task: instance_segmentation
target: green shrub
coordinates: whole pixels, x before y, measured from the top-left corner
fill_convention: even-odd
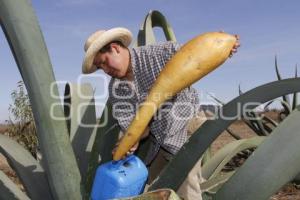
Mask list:
[[[23,82],[19,81],[16,89],[11,94],[12,101],[13,103],[9,105],[9,111],[11,116],[12,114],[13,119],[9,118],[8,122],[9,126],[8,131],[8,135],[13,138],[19,143],[29,150],[34,157],[36,157],[36,154],[38,142],[37,138],[36,129],[34,121],[29,98],[25,87]]]

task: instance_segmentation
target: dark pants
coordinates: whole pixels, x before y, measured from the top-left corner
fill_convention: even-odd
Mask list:
[[[149,184],[159,175],[162,170],[168,163],[171,159],[172,159],[173,155],[166,151],[162,148],[160,148],[160,149],[156,156],[148,168],[149,173],[148,184]]]

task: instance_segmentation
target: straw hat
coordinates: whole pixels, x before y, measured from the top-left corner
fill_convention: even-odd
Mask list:
[[[84,60],[82,66],[82,72],[86,74],[96,72],[97,68],[93,63],[96,55],[99,51],[102,48],[109,43],[115,41],[120,41],[124,46],[128,47],[130,44],[132,40],[132,34],[128,29],[119,27],[117,28],[113,28],[109,30],[101,30],[97,31],[91,35],[89,37],[86,41],[84,46],[85,54]]]

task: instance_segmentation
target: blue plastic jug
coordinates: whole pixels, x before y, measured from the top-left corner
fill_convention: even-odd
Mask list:
[[[92,200],[104,200],[118,198],[126,197],[135,196],[142,193],[148,176],[148,171],[146,167],[140,159],[137,156],[131,155],[126,158],[122,160],[118,161],[111,161],[99,166],[97,170],[93,185],[92,190],[91,196]]]

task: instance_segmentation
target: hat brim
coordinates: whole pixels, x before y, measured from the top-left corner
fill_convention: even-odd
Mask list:
[[[86,51],[82,66],[82,73],[87,74],[95,72],[98,68],[93,64],[94,60],[95,57],[101,48],[102,48],[109,43],[115,41],[120,41],[124,46],[128,47],[130,44],[132,40],[132,34],[128,29],[124,28],[114,28],[104,32],[103,34],[93,41],[89,48]]]

